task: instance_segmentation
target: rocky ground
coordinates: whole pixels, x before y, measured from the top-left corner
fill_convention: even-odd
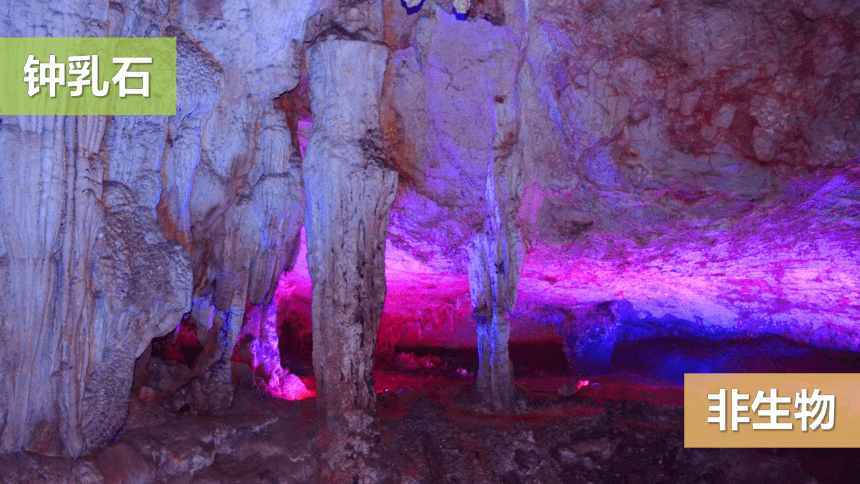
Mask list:
[[[468,374],[459,380],[425,369],[377,372],[377,385],[391,389],[378,394],[380,433],[378,444],[378,483],[724,483],[761,482],[784,483],[846,482],[860,470],[860,459],[848,450],[685,449],[683,443],[683,411],[679,388],[661,388],[641,383],[604,380],[602,388],[593,384],[576,391],[574,380],[558,375],[518,379],[517,414],[508,417],[490,416],[472,407]],[[188,406],[179,408],[149,391],[135,394],[127,423],[106,450],[74,460],[23,453],[0,455],[0,483],[308,483],[327,482],[320,468],[321,445],[314,398],[294,402],[263,397],[250,390],[239,390],[229,408],[215,413]]]

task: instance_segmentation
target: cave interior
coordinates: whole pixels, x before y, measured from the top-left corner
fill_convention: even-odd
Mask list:
[[[1,37],[176,37],[176,116],[0,116],[0,291],[5,297],[0,310],[0,482],[79,483],[774,483],[853,482],[860,473],[860,453],[850,448],[688,448],[684,446],[684,375],[691,373],[838,373],[857,380],[860,365],[860,2],[833,0],[68,0],[30,3],[5,0]]]

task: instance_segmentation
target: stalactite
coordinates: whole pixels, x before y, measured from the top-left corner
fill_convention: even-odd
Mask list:
[[[27,449],[52,454],[79,455],[99,448],[109,441],[125,419],[134,361],[152,338],[174,326],[190,301],[190,261],[179,246],[164,239],[156,222],[155,208],[142,206],[138,194],[123,183],[103,178],[108,162],[99,154],[108,120],[95,116],[18,118],[16,123],[4,122],[0,130],[0,148],[11,155],[3,166],[2,193],[19,195],[23,191],[33,195],[2,198],[2,213],[13,214],[19,222],[1,230],[11,269],[2,291],[8,298],[7,310],[0,314],[0,351],[7,362],[0,375],[6,397],[0,404],[0,448],[7,450]]]
[[[210,385],[212,397],[221,401],[212,408],[226,407],[230,402],[233,389],[231,383],[232,365],[231,360],[246,314],[246,306],[266,306],[271,300],[280,274],[293,265],[297,252],[304,196],[301,177],[301,160],[291,141],[291,137],[284,114],[272,105],[266,106],[259,104],[261,113],[255,123],[258,127],[252,169],[243,177],[246,183],[237,183],[235,202],[229,205],[223,215],[195,236],[202,238],[206,234],[217,234],[217,240],[201,245],[208,248],[208,265],[198,268],[202,284],[192,317],[202,329],[215,331],[214,337],[198,331],[200,339],[208,342],[208,348],[197,364],[205,385]]]
[[[74,0],[61,0],[45,6],[17,2],[0,26],[2,37],[177,37],[177,108],[175,116],[3,116],[0,120],[0,217],[5,223],[0,229],[0,290],[6,301],[0,308],[0,451],[30,450],[75,456],[100,448],[112,439],[126,417],[134,362],[154,337],[170,332],[191,305],[192,294],[210,302],[209,320],[225,328],[215,361],[228,360],[247,305],[267,302],[288,259],[295,256],[295,242],[303,217],[300,158],[292,150],[287,124],[270,100],[298,82],[298,69],[291,65],[312,2],[299,2],[286,9],[267,5],[266,25],[232,17],[214,29],[209,21],[186,9],[173,10],[167,1],[146,2],[146,9],[121,2],[82,4]],[[251,36],[254,49],[229,41],[223,28]],[[223,250],[211,258],[222,266],[202,263],[214,238]],[[207,230],[214,220],[220,232]],[[237,116],[212,116],[226,111]],[[195,292],[192,265],[198,278]]]

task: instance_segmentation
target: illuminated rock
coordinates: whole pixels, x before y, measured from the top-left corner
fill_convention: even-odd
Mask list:
[[[379,102],[388,49],[378,43],[332,38],[328,36],[308,48],[308,62],[314,123],[303,166],[307,197],[305,221],[310,276],[313,281],[313,356],[319,406],[332,442],[327,459],[332,469],[340,476],[362,471],[361,460],[370,454],[376,436],[376,397],[370,373],[386,288],[384,252],[390,208],[397,186],[397,173],[384,157],[379,121]]]
[[[259,303],[270,296],[283,266],[293,252],[287,248],[301,224],[303,190],[297,161],[290,162],[290,138],[281,112],[275,110],[270,101],[298,82],[297,49],[312,2],[287,2],[254,6],[244,2],[221,2],[217,12],[196,10],[196,5],[184,4],[169,21],[168,2],[92,4],[66,0],[46,9],[39,5],[17,4],[0,28],[3,37],[76,36],[177,36],[177,116],[73,117],[2,117],[0,148],[5,152],[0,179],[0,213],[6,223],[0,232],[0,287],[7,299],[0,309],[0,351],[5,362],[0,370],[0,452],[26,449],[43,453],[75,456],[102,448],[115,435],[127,413],[134,361],[154,338],[175,329],[183,313],[190,311],[192,295],[210,299],[226,333],[213,363],[227,361],[247,302]],[[232,15],[248,7],[265,15]],[[226,41],[224,30],[241,33]],[[226,11],[228,20],[214,20]]]
[[[194,375],[209,408],[231,403],[230,360],[247,313],[270,310],[276,281],[290,280],[303,306],[311,300],[310,282],[283,272],[297,256],[299,228],[306,212],[314,299],[320,402],[358,435],[372,435],[374,396],[368,375],[373,347],[392,353],[398,344],[483,348],[479,387],[502,407],[509,383],[504,343],[548,339],[565,343],[570,365],[584,372],[603,372],[618,343],[663,336],[715,338],[778,335],[830,349],[860,350],[860,237],[860,121],[859,12],[854,2],[724,1],[667,2],[493,1],[426,0],[415,16],[396,4],[344,1],[321,5],[311,0],[138,1],[98,2],[67,0],[44,5],[13,1],[0,25],[2,37],[79,36],[175,36],[179,50],[176,117],[3,117],[0,124],[0,294],[0,451],[30,450],[75,456],[97,449],[113,437],[125,419],[133,363],[154,337],[168,333],[189,310],[204,348]],[[280,367],[269,320],[256,333],[268,389],[302,394],[296,379]],[[307,53],[315,102],[311,119],[306,86],[297,88]],[[368,439],[355,437],[356,453],[366,453]],[[359,386],[341,389],[339,375]],[[309,147],[304,173],[300,151]]]
[[[467,15],[471,7],[471,0],[454,0],[453,4],[454,12],[460,16],[464,16]]]
[[[860,345],[853,323],[860,315],[856,226],[857,160],[860,155],[860,126],[857,122],[860,62],[853,35],[860,23],[858,10],[836,2],[809,3],[795,16],[779,2],[763,6],[779,28],[763,28],[754,3],[659,5],[647,2],[592,4],[544,1],[505,5],[505,26],[481,21],[457,22],[443,9],[415,20],[409,43],[397,45],[388,64],[392,88],[385,92],[392,126],[386,134],[394,162],[410,187],[392,207],[391,241],[424,267],[413,271],[442,282],[467,273],[467,250],[473,231],[483,223],[485,164],[491,144],[493,87],[517,68],[524,186],[518,216],[526,248],[516,307],[546,306],[573,309],[619,300],[631,303],[631,321],[647,320],[654,333],[711,336],[777,334],[825,347],[857,350]],[[424,326],[436,345],[465,345],[460,331],[437,331],[438,318],[455,307],[449,295],[460,282],[447,282],[429,290],[439,303],[407,304],[409,314],[431,314]],[[448,327],[472,325],[461,310]],[[510,337],[528,339],[537,326],[532,324]],[[524,44],[525,61],[520,69],[515,52]],[[526,31],[517,30],[517,18],[529,18]],[[418,329],[402,332],[415,345]]]
[[[264,306],[255,306],[248,315],[240,334],[240,339],[246,336],[251,338],[250,350],[251,356],[251,364],[258,389],[271,396],[287,400],[300,400],[314,396],[313,392],[309,391],[301,379],[282,366],[279,348],[279,341],[277,325],[277,313],[274,303]]]
[[[489,214],[482,227],[469,246],[469,283],[473,314],[476,324],[479,364],[476,386],[481,399],[492,408],[507,410],[511,408],[514,391],[513,370],[508,353],[510,330],[509,314],[514,308],[522,263],[522,238],[516,215],[522,190],[521,165],[521,150],[519,146],[517,108],[515,95],[496,95],[494,108],[495,130],[493,141],[493,157],[488,165],[485,197]]]

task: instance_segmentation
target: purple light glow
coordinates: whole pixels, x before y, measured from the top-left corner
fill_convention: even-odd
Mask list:
[[[553,323],[528,313],[530,307],[573,307],[611,301],[623,301],[630,306],[623,317],[633,321],[673,321],[691,334],[714,334],[779,335],[830,348],[849,349],[860,345],[860,336],[853,329],[860,316],[860,278],[853,270],[860,244],[854,227],[827,217],[823,208],[842,202],[845,190],[822,184],[829,188],[804,198],[789,196],[774,200],[732,221],[669,223],[644,243],[603,231],[590,232],[564,246],[532,245],[527,252],[513,316],[511,342],[559,339]],[[476,337],[468,297],[468,279],[455,268],[432,267],[389,242],[386,254],[386,273],[388,290],[379,338],[380,345],[392,350],[395,344],[410,346],[475,347]],[[297,296],[310,300],[311,288],[303,244],[295,269],[282,277],[276,298]],[[540,207],[547,197],[537,188],[527,190],[519,215],[526,226],[535,226]]]

